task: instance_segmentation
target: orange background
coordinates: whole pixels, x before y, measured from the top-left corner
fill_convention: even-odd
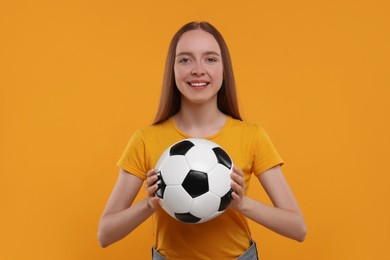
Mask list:
[[[0,259],[150,259],[151,223],[147,221],[125,239],[105,249],[99,248],[96,236],[98,220],[116,179],[118,170],[115,165],[133,131],[150,123],[156,111],[168,43],[176,30],[185,23],[194,20],[207,20],[219,28],[229,45],[236,75],[240,105],[244,119],[264,125],[286,162],[283,170],[299,201],[308,225],[307,240],[302,244],[289,240],[251,223],[254,237],[258,243],[262,259],[389,259],[388,245],[390,211],[388,199],[390,195],[388,161],[390,142],[389,102],[390,90],[389,67],[390,25],[388,1],[246,1],[238,2],[201,0],[197,1],[25,1],[1,0],[0,5],[0,171],[1,176]],[[253,182],[251,195],[268,202],[258,182]]]

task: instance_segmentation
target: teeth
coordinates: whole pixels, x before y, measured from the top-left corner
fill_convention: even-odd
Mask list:
[[[206,83],[191,83],[191,86],[199,87],[202,86],[206,86]]]

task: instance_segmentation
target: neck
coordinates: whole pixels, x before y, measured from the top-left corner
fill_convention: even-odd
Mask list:
[[[182,102],[180,111],[174,116],[175,123],[180,130],[191,136],[198,137],[207,137],[215,134],[219,132],[225,124],[227,116],[220,111],[217,107],[216,103],[202,104],[187,104],[184,102]]]

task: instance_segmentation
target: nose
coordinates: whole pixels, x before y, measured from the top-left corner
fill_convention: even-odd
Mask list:
[[[202,66],[201,62],[195,62],[191,72],[191,75],[196,76],[201,76],[205,74],[205,71],[203,65]]]

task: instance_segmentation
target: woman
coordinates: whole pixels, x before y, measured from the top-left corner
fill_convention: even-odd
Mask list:
[[[167,59],[160,105],[153,125],[135,132],[118,164],[121,169],[119,177],[100,220],[98,237],[102,247],[107,246],[123,238],[153,214],[154,238],[153,259],[257,259],[256,245],[252,239],[246,218],[250,218],[257,223],[287,237],[300,241],[304,240],[306,233],[306,227],[299,207],[280,169],[283,162],[265,131],[259,126],[242,121],[238,109],[234,79],[228,48],[220,33],[207,22],[193,22],[183,26],[174,36],[170,45]],[[231,174],[233,194],[231,206],[220,216],[202,224],[192,225],[178,222],[165,213],[159,206],[159,199],[155,194],[158,188],[156,172],[153,168],[162,152],[173,143],[189,137],[205,138],[214,141],[224,148],[232,158],[236,166]],[[246,196],[251,175],[257,177],[272,201],[273,207]],[[136,204],[132,204],[142,185],[146,181],[147,197]]]

